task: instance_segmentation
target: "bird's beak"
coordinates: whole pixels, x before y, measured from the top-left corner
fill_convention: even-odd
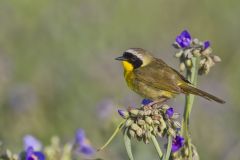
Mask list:
[[[127,59],[125,57],[121,56],[116,58],[114,59],[120,61],[125,61]]]

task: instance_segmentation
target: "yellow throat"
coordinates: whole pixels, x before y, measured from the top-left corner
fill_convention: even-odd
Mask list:
[[[128,73],[131,72],[134,68],[132,64],[126,61],[122,61],[123,66],[124,70],[124,72]]]

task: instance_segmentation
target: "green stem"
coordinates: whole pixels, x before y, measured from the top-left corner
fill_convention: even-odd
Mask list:
[[[107,148],[107,146],[113,139],[122,128],[124,123],[127,121],[125,120],[123,120],[117,127],[112,135],[104,145],[100,148],[97,150],[99,151],[103,150],[106,146]]]
[[[134,158],[132,152],[131,144],[131,140],[128,135],[128,129],[127,127],[124,131],[124,142],[128,157],[129,157],[129,160],[134,160]]]
[[[163,155],[163,154],[159,145],[155,136],[153,135],[151,135],[151,139],[158,154],[160,160],[162,159]]]
[[[168,141],[167,150],[164,160],[169,160],[172,146],[172,136],[169,135],[168,137]]]
[[[195,96],[191,94],[187,95],[186,96],[185,105],[182,126],[182,134],[184,137],[186,141],[186,144],[188,148],[189,152],[189,158],[192,159],[191,139],[190,136],[189,129],[189,125],[190,115],[194,101],[194,98]],[[187,80],[191,82],[195,87],[197,83],[198,65],[198,58],[194,57],[192,59],[192,65],[193,65],[191,69],[187,70],[187,72],[186,76]]]

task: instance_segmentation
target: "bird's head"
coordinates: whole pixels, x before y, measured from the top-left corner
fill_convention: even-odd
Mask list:
[[[140,67],[143,67],[147,65],[153,60],[153,56],[147,51],[143,49],[139,48],[130,48],[124,52],[122,56],[116,58],[116,60],[122,61],[123,62],[123,66],[125,70],[132,71],[130,70],[136,69]]]

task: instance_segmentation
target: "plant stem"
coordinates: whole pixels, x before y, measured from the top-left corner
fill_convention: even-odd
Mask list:
[[[128,157],[129,157],[129,160],[134,160],[133,153],[132,155],[131,141],[127,133],[128,132],[128,128],[127,127],[124,131],[124,142]]]
[[[171,154],[172,142],[172,137],[170,134],[168,137],[168,141],[167,150],[164,160],[169,160],[170,154]]]
[[[192,159],[191,139],[190,136],[189,129],[189,125],[190,115],[194,101],[194,98],[195,96],[191,94],[187,95],[186,94],[185,101],[185,105],[182,126],[182,134],[184,137],[186,141],[186,144],[188,148],[189,152],[189,158]],[[194,57],[192,59],[192,68],[187,70],[186,76],[187,80],[191,82],[195,87],[197,83],[198,65],[198,58]]]
[[[158,154],[160,160],[162,159],[163,155],[163,154],[159,145],[155,136],[153,135],[151,135],[151,139]]]
[[[104,149],[113,139],[122,128],[124,123],[127,121],[125,120],[123,120],[117,127],[110,138],[108,140],[102,147],[97,150],[100,151]]]

